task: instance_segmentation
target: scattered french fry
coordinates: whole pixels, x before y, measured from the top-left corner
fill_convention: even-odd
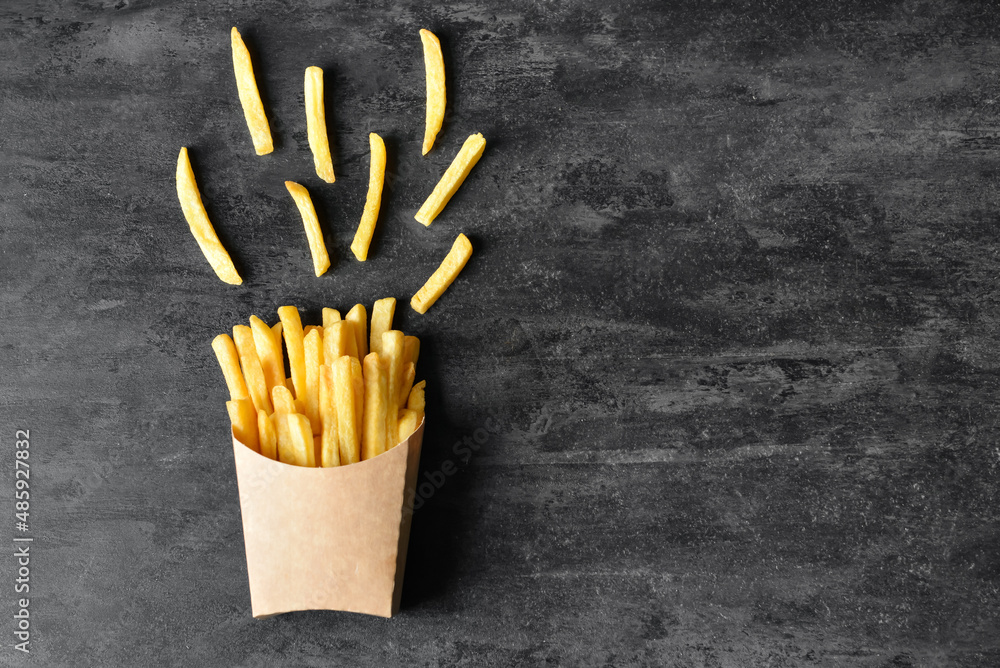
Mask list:
[[[428,280],[411,299],[411,307],[419,313],[424,314],[438,299],[452,283],[467,263],[472,253],[472,246],[465,234],[459,234],[445,259]]]
[[[320,369],[324,362],[323,330],[315,327],[304,336],[304,352],[306,384],[306,392],[303,398],[305,413],[310,421],[313,434],[322,434],[322,426],[319,411],[319,405]]]
[[[394,410],[389,401],[388,369],[377,353],[371,353],[364,358],[363,372],[365,393],[361,460],[371,459],[383,453],[387,447],[388,434],[386,433],[387,419],[386,415],[388,410]]]
[[[397,330],[390,330],[382,335],[382,357],[387,368],[388,380],[388,397],[392,400],[386,413],[386,424],[385,433],[387,437],[394,438],[398,433],[398,399],[403,374],[402,363],[404,343],[404,332]],[[395,446],[395,441],[386,447]]]
[[[231,44],[234,69],[240,101],[257,156],[273,152],[273,143],[267,119],[263,107],[252,66],[249,52],[237,28],[233,27],[231,31]]]
[[[422,148],[422,154],[426,155],[432,148],[434,141],[442,126],[445,114],[446,100],[445,72],[442,52],[439,40],[434,34],[427,30],[421,28],[420,35],[422,43],[425,66],[426,84],[426,106],[425,131]]]
[[[264,374],[269,393],[275,386],[284,386],[285,377],[284,372],[284,360],[283,360],[280,340],[275,338],[272,329],[256,316],[251,314],[250,324],[257,352]]]
[[[198,245],[219,279],[228,284],[239,285],[243,282],[234,265],[230,256],[221,243],[209,219],[200,195],[186,147],[182,147],[179,153],[176,170],[176,187],[183,214]]]
[[[283,325],[283,332],[292,380],[295,391],[295,396],[303,396],[305,392],[305,365],[303,336],[303,330],[299,313],[297,308],[293,306],[283,306],[278,309],[278,315]]]
[[[277,435],[279,461],[293,465],[311,467],[315,466],[314,445],[312,433],[308,419],[305,415],[294,413],[276,413],[274,417]]]
[[[389,297],[377,300],[373,306],[371,318],[370,331],[370,352],[376,352],[382,355],[382,337],[383,333],[392,329],[392,324],[396,303],[396,298]]]
[[[420,381],[414,385],[410,392],[407,402],[407,408],[422,413],[425,411],[425,389],[426,381]]]
[[[278,340],[279,348],[282,338],[282,332],[283,326],[280,320],[271,327],[272,334],[277,342]]]
[[[234,436],[240,441],[255,451],[260,452],[256,412],[250,399],[240,399],[226,402]]]
[[[315,169],[318,176],[328,183],[335,183],[335,178],[328,138],[325,108],[323,70],[315,66],[309,66],[305,72],[305,87],[304,85],[308,142],[313,155]]]
[[[320,414],[322,427],[319,465],[323,467],[339,466],[341,462],[340,457],[339,438],[337,422],[337,410],[335,404],[335,393],[332,367],[328,364],[324,364],[320,369]]]
[[[264,456],[273,460],[277,460],[277,437],[272,418],[264,410],[257,410],[257,424],[259,437],[260,453]]]
[[[248,399],[249,395],[241,369],[237,351],[232,339],[228,334],[220,334],[212,341],[212,346],[222,370],[230,395],[230,400]]]
[[[337,413],[337,422],[341,464],[351,464],[360,461],[360,426],[357,419],[351,357],[343,356],[333,361],[333,378],[335,401]]]
[[[386,149],[382,139],[377,133],[370,133],[370,170],[368,191],[365,205],[361,219],[351,246],[351,250],[359,261],[366,261],[379,213],[385,173],[386,157]]]
[[[430,225],[457,191],[480,158],[485,147],[485,140],[482,134],[475,134],[468,138],[430,195],[415,215],[416,220],[426,226]]]
[[[249,394],[256,409],[264,409],[269,415],[273,411],[263,371],[256,350],[251,329],[245,325],[236,325],[233,329],[233,340],[239,356],[242,370]]]
[[[314,272],[317,277],[322,276],[330,266],[330,259],[325,244],[322,231],[311,199],[307,190],[299,184],[291,181],[285,181],[286,188],[293,198],[302,218],[313,261]]]
[[[420,419],[422,419],[422,413],[409,409],[399,409],[397,444],[406,440],[416,429],[419,424]]]
[[[363,304],[356,304],[348,313],[345,318],[353,324],[357,350],[358,358],[362,360],[367,356],[368,352],[367,321],[367,313]]]
[[[276,386],[272,389],[271,396],[275,413],[297,413],[297,407],[291,393],[284,385]]]

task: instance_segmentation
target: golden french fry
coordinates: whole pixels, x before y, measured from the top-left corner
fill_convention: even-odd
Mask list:
[[[328,330],[336,322],[341,320],[341,316],[338,310],[330,308],[322,308],[323,326],[324,330]]]
[[[228,284],[239,285],[243,282],[236,269],[230,256],[221,243],[211,223],[205,210],[190,162],[187,147],[182,147],[179,153],[176,170],[176,189],[183,213],[191,232],[205,257],[220,280]]]
[[[383,333],[392,329],[392,324],[396,302],[395,298],[391,297],[377,300],[373,306],[371,319],[370,334],[370,352],[376,352],[382,355],[382,337]]]
[[[403,372],[402,365],[404,342],[404,335],[402,331],[396,330],[390,330],[382,334],[382,351],[381,356],[387,368],[388,383],[388,395],[392,401],[386,413],[386,423],[385,434],[387,438],[394,439],[398,432],[398,403],[396,399],[399,395]],[[395,441],[387,445],[387,449],[397,444]]]
[[[398,428],[398,435],[396,444],[401,443],[407,439],[416,429],[419,424],[420,417],[422,419],[422,414],[410,409],[399,409]]]
[[[351,246],[351,250],[359,261],[366,261],[370,245],[379,213],[385,172],[386,158],[386,151],[384,143],[381,137],[375,133],[370,133],[370,173],[368,191],[363,214]]]
[[[256,411],[251,400],[247,399],[233,400],[226,402],[227,409],[231,422],[233,433],[236,438],[256,452],[260,452]]]
[[[415,365],[411,362],[404,362],[400,384],[399,392],[396,399],[396,409],[404,408],[415,379]],[[405,358],[405,348],[404,350],[404,360]]]
[[[355,409],[355,416],[358,432],[358,442],[360,447],[363,426],[364,412],[364,391],[363,369],[359,359],[350,356],[351,361],[351,371],[352,389],[354,393]]]
[[[253,144],[257,155],[264,155],[273,151],[273,142],[255,78],[249,53],[237,28],[233,27],[231,31],[231,44],[234,68],[239,96]]]
[[[303,328],[304,336],[308,336],[309,332],[316,330],[323,331],[323,327],[316,325],[305,325]]]
[[[339,466],[341,462],[340,458],[339,439],[337,420],[337,410],[335,404],[335,393],[332,367],[328,364],[324,364],[320,369],[320,390],[319,397],[322,427],[319,465],[323,467]]]
[[[340,460],[342,464],[350,464],[360,461],[360,427],[357,418],[352,368],[351,357],[343,356],[333,361],[333,379],[340,453]]]
[[[307,190],[299,184],[291,181],[285,181],[286,188],[293,198],[302,218],[312,257],[314,272],[317,277],[322,276],[330,266],[330,259],[324,242],[323,235],[312,201]]]
[[[275,413],[294,413],[298,412],[296,408],[295,400],[289,390],[284,385],[272,387],[271,396]]]
[[[422,28],[420,34],[422,43],[425,66],[426,84],[426,107],[425,130],[421,154],[426,155],[431,149],[435,139],[442,126],[445,113],[446,101],[446,93],[444,63],[439,40],[434,34]]]
[[[361,458],[364,460],[373,458],[384,452],[387,446],[386,426],[387,422],[386,414],[388,410],[396,410],[389,404],[388,369],[377,353],[371,353],[364,358],[363,372],[365,395]]]
[[[282,355],[280,340],[275,338],[272,329],[257,316],[251,315],[249,319],[255,345],[264,374],[269,393],[276,386],[284,386],[285,377],[284,372],[284,361]]]
[[[313,437],[309,422],[305,415],[294,413],[276,413],[274,417],[276,429],[279,461],[298,466],[315,467],[315,461]]]
[[[232,401],[249,398],[249,394],[240,366],[238,353],[231,337],[226,334],[220,334],[213,339],[212,346],[222,370]]]
[[[472,246],[465,234],[459,234],[445,259],[428,280],[411,299],[411,307],[419,313],[424,314],[437,300],[452,283],[467,263],[472,253]]]
[[[271,328],[273,337],[280,342],[282,337],[282,324],[279,320],[279,322],[275,323]]]
[[[315,169],[318,176],[328,183],[335,183],[335,178],[328,138],[325,110],[323,70],[315,66],[309,66],[305,72],[305,106],[306,110],[308,142],[313,155]]]
[[[342,320],[333,323],[329,331],[325,333],[324,339],[325,353],[325,357],[331,359],[336,359],[342,356],[347,355],[357,358],[356,339],[353,327],[353,322]]]
[[[304,336],[304,350],[306,381],[306,392],[304,397],[305,413],[310,421],[313,434],[321,434],[322,428],[319,411],[319,401],[320,369],[324,362],[323,330],[319,328],[314,328]]]
[[[414,385],[410,392],[407,402],[407,408],[422,413],[425,411],[425,391],[426,381],[422,380]]]
[[[412,362],[415,366],[419,358],[420,346],[420,342],[419,337],[408,335],[404,337],[404,362]]]
[[[285,381],[285,385],[288,390],[294,394],[294,384],[291,378],[286,378]]]
[[[481,134],[470,135],[467,140],[427,199],[415,215],[415,220],[428,227],[440,213],[464,181],[481,156],[485,147],[485,140]]]
[[[345,320],[353,322],[358,358],[363,360],[367,356],[368,352],[367,321],[367,312],[363,304],[356,304],[346,315]]]
[[[299,413],[305,415],[305,404],[303,400],[296,397],[293,401],[294,408],[295,408],[294,412]]]
[[[273,411],[264,375],[254,342],[251,327],[244,325],[236,325],[233,329],[233,337],[240,361],[249,396],[252,400],[255,408],[259,410],[263,409],[269,414]]]
[[[260,453],[264,456],[273,460],[277,460],[277,437],[272,418],[264,410],[257,410],[257,425],[259,437]]]
[[[296,396],[300,397],[305,395],[305,364],[303,340],[304,336],[300,316],[297,308],[293,306],[283,306],[278,309],[278,315],[283,325],[283,332],[292,380]]]

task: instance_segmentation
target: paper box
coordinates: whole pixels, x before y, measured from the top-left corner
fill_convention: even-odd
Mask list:
[[[415,487],[424,427],[423,422],[407,440],[375,458],[350,465],[328,468],[313,468],[294,466],[268,459],[233,438],[253,617],[260,618],[296,610],[340,610],[389,617],[398,611],[407,550]]]

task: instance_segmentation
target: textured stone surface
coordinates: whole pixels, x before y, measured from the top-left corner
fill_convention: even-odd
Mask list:
[[[45,666],[495,665],[876,666],[1000,664],[1000,526],[998,522],[998,207],[1000,12],[991,2],[802,2],[564,3],[402,4],[109,2],[13,2],[0,5],[0,440],[12,482],[14,429],[32,429],[32,661]],[[331,612],[296,613],[260,622],[250,618],[239,511],[221,378],[208,342],[252,313],[272,321],[278,305],[296,303],[314,323],[322,306],[346,307],[390,294],[401,300],[398,323],[424,340],[420,374],[430,382],[423,470],[458,467],[415,516],[402,614],[391,621]],[[180,146],[189,146],[210,215],[247,281],[240,289],[219,283],[193,243],[176,201],[172,170]],[[256,158],[238,105],[227,36],[237,24],[253,52],[277,150]],[[325,68],[337,183],[324,186],[312,171],[302,108],[302,71],[310,64]],[[418,28],[435,29],[443,42],[451,93],[447,120],[433,153],[421,158],[424,76]],[[348,249],[366,194],[369,130],[385,137],[392,176],[369,263],[356,263]],[[489,142],[484,158],[441,217],[427,230],[411,217],[468,134],[482,131]],[[423,317],[404,306],[462,230],[477,252],[456,285]],[[329,274],[317,280],[285,178],[300,181],[312,191],[334,258]],[[3,560],[0,575],[13,583],[14,561]],[[0,664],[25,658],[4,648]]]

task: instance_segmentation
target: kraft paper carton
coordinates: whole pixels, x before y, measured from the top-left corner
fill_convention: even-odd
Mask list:
[[[414,493],[424,427],[423,422],[407,440],[375,458],[350,465],[328,468],[299,467],[267,459],[233,437],[253,617],[261,618],[296,610],[340,610],[389,617],[398,611],[408,543]]]

